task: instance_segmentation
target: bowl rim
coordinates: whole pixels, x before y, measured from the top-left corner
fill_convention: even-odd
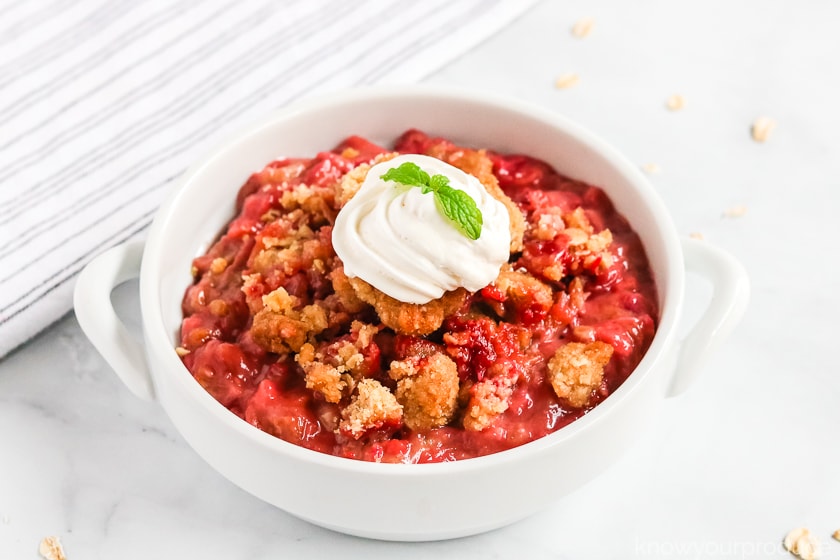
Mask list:
[[[223,423],[226,428],[274,453],[329,469],[392,477],[406,477],[468,473],[495,465],[526,460],[588,432],[648,381],[659,363],[665,361],[682,312],[685,280],[682,251],[676,228],[664,203],[641,171],[615,148],[590,131],[561,114],[521,100],[460,87],[444,87],[431,85],[361,87],[300,99],[274,111],[229,137],[207,152],[185,171],[171,188],[155,216],[144,247],[140,278],[140,303],[147,354],[157,356],[166,362],[161,374],[151,374],[157,387],[157,375],[169,374],[185,393],[196,399],[205,411]],[[665,251],[666,282],[656,280],[661,303],[659,324],[650,346],[640,362],[618,389],[580,418],[552,433],[514,448],[482,456],[448,462],[418,464],[380,463],[340,457],[308,449],[266,433],[242,420],[217,401],[195,381],[174,351],[160,310],[159,265],[154,253],[165,249],[163,231],[168,222],[177,216],[178,203],[189,184],[203,169],[232,151],[234,147],[265,130],[283,125],[286,120],[341,105],[385,100],[475,103],[496,110],[517,113],[540,121],[571,136],[577,142],[602,156],[636,189],[654,217]]]

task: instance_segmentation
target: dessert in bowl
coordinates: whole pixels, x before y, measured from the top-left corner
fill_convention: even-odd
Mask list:
[[[157,399],[187,441],[212,466],[241,487],[299,517],[346,533],[397,540],[440,539],[477,533],[520,519],[587,481],[609,465],[654,418],[657,402],[685,387],[705,355],[736,322],[746,302],[747,284],[741,268],[726,255],[701,243],[680,242],[662,204],[636,169],[598,139],[557,115],[513,102],[471,93],[415,88],[364,90],[295,105],[265,120],[190,169],[159,211],[144,247],[125,245],[97,258],[80,277],[76,294],[77,315],[85,332],[135,393]],[[368,178],[380,180],[402,163],[425,164],[423,159],[386,161],[396,144],[402,154],[432,154],[457,170],[429,168],[428,177],[458,178],[458,170],[480,179],[489,162],[504,194],[493,197],[506,212],[482,206],[488,218],[505,214],[505,229],[488,219],[486,231],[507,232],[505,257],[492,275],[464,281],[472,270],[456,272],[461,284],[444,281],[423,303],[365,270],[331,230],[354,198],[335,186],[350,176],[361,193]],[[625,270],[635,289],[620,291],[613,308],[631,312],[637,336],[624,356],[604,340],[611,333],[582,308],[609,292],[611,276]],[[715,286],[715,299],[703,318],[682,342],[675,337],[682,306],[686,265],[708,276]],[[131,342],[109,305],[108,295],[114,284],[139,272],[144,349]],[[559,201],[538,204],[538,181],[516,193],[508,181],[527,183],[527,173],[504,175],[516,160],[508,154],[525,154],[557,171],[571,187],[542,191],[572,193]],[[307,178],[307,188],[331,188],[339,203],[323,193],[301,198],[291,186],[304,170],[336,176],[323,184]],[[288,216],[308,201],[318,201],[302,236],[289,235]],[[418,399],[416,388],[424,377],[445,377],[445,399]],[[302,246],[319,235],[331,237],[309,245],[316,252],[297,270],[285,259],[296,240]],[[515,424],[532,405],[562,420],[539,432],[545,421]],[[470,225],[442,217],[437,227],[470,241]],[[287,160],[314,155],[338,145],[321,166]],[[491,384],[501,405],[487,410],[482,399]],[[417,307],[454,298],[436,314]],[[589,364],[586,378],[569,371],[568,363]],[[257,192],[275,193],[268,207],[259,207]],[[527,392],[535,372],[542,374],[540,388]],[[476,153],[477,168],[457,158]],[[547,327],[505,333],[519,325]],[[566,249],[544,250],[562,238]],[[414,198],[437,196],[418,187]],[[497,354],[481,353],[479,338]],[[628,247],[635,265],[624,266]],[[233,231],[239,245],[224,242]],[[491,193],[490,177],[479,182]],[[517,228],[516,208],[525,219]]]
[[[388,148],[354,135],[311,158],[280,158],[250,176],[238,192],[236,214],[218,240],[193,263],[194,283],[186,290],[179,353],[196,380],[223,405],[250,424],[287,441],[332,455],[378,462],[441,462],[480,456],[521,445],[555,431],[581,416],[617,389],[638,364],[653,337],[658,313],[655,286],[641,242],[600,188],[563,177],[545,163],[522,154],[505,154],[467,147],[413,129],[400,134]]]

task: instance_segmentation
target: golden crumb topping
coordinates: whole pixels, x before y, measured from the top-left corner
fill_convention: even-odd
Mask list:
[[[336,185],[336,201],[339,207],[343,207],[359,190],[367,175],[370,168],[379,163],[390,160],[399,155],[398,152],[378,154],[370,164],[361,164],[343,176],[341,180]]]
[[[368,374],[363,353],[373,342],[373,337],[379,328],[357,321],[353,321],[350,335],[327,344],[322,344],[318,350],[310,343],[304,344],[294,359],[304,372],[307,388],[321,393],[327,402],[338,403],[354,389],[357,382]]]
[[[353,397],[351,402],[341,413],[342,418],[339,429],[344,434],[356,439],[360,438],[366,431],[389,425],[398,426],[401,422],[403,409],[389,389],[374,379],[364,379],[358,384],[356,393]]]
[[[438,329],[446,318],[456,312],[464,303],[467,293],[463,288],[444,293],[442,297],[424,304],[405,303],[389,296],[359,278],[350,278],[349,281],[358,299],[373,306],[383,324],[401,334],[421,336],[426,335]]]
[[[444,354],[437,352],[427,357],[391,362],[389,376],[397,381],[396,398],[403,407],[404,415],[403,421],[411,430],[422,431],[444,426],[450,422],[456,412],[459,387],[459,379],[456,363]]]
[[[549,380],[557,396],[564,400],[572,407],[581,408],[587,405],[593,392],[599,387],[603,378],[604,368],[609,361],[614,351],[613,346],[600,341],[585,343],[573,342],[560,347],[548,363]]]
[[[253,317],[252,333],[256,342],[268,350],[278,353],[285,353],[291,351],[298,352],[308,339],[326,329],[328,325],[326,310],[318,305],[308,305],[301,307],[299,299],[291,295],[281,287],[263,297],[264,308]]]
[[[471,431],[481,431],[490,426],[497,417],[508,409],[514,386],[513,379],[505,376],[500,376],[490,379],[486,379],[473,385],[469,392],[469,399],[463,421],[464,429]]]

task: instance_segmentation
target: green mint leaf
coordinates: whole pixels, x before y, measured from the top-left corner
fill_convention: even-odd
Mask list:
[[[472,240],[477,240],[480,236],[483,223],[483,217],[474,200],[465,192],[446,185],[435,191],[435,198],[445,216],[451,220]]]
[[[408,186],[420,187],[423,194],[434,193],[435,200],[440,211],[450,220],[468,237],[473,240],[477,240],[480,236],[483,223],[483,217],[474,200],[465,192],[451,187],[447,176],[439,174],[430,176],[418,166],[411,162],[406,162],[397,167],[389,169],[386,173],[379,177],[384,180],[396,182]]]
[[[436,192],[445,187],[449,187],[449,179],[444,175],[436,174],[431,177],[430,182],[430,187],[431,191]]]
[[[428,187],[430,183],[430,176],[418,166],[411,162],[406,162],[397,167],[389,169],[385,174],[381,175],[381,178],[387,181],[393,181],[408,186]]]

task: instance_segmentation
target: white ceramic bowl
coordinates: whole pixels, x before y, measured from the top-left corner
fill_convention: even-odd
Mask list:
[[[521,519],[587,482],[616,460],[654,418],[661,400],[685,388],[710,350],[730,331],[742,314],[748,298],[748,283],[741,265],[725,254],[703,243],[680,239],[661,201],[637,169],[604,142],[557,114],[509,100],[469,92],[411,87],[354,91],[295,104],[261,121],[190,168],[159,210],[145,244],[121,245],[98,257],[80,275],[74,296],[78,321],[95,346],[135,394],[158,401],[186,440],[213,468],[252,494],[312,523],[350,534],[390,540],[426,540],[452,538],[486,531]],[[549,436],[506,452],[452,463],[417,465],[375,464],[329,456],[295,446],[252,427],[217,403],[191,376],[174,351],[182,318],[180,305],[185,288],[191,284],[190,260],[204,252],[233,213],[236,192],[250,174],[278,156],[312,156],[354,133],[387,144],[411,126],[471,146],[532,155],[551,163],[561,173],[602,187],[640,235],[657,282],[661,321],[650,349],[626,382],[589,414]],[[710,279],[715,294],[703,317],[684,340],[678,340],[676,330],[683,306],[686,267]],[[111,306],[110,293],[118,283],[139,275],[145,348],[133,341]]]

